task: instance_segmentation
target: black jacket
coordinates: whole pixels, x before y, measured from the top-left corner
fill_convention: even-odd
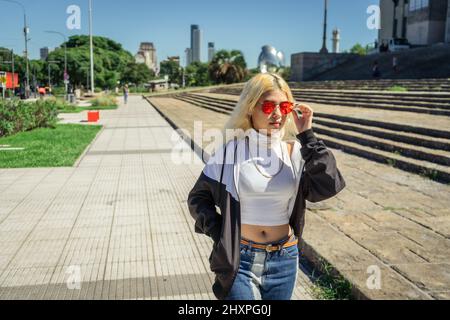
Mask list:
[[[223,147],[223,157],[219,163],[210,162],[205,168],[189,195],[188,204],[190,212],[195,221],[195,232],[207,235],[213,239],[214,243],[213,249],[209,259],[211,269],[216,275],[213,291],[218,300],[224,300],[233,285],[240,263],[241,220],[240,215],[240,202],[235,190],[232,186],[232,179],[236,178],[234,169],[238,144],[235,140]],[[301,241],[305,220],[306,200],[314,203],[329,199],[345,188],[345,182],[337,167],[335,158],[330,150],[326,146],[323,141],[318,141],[312,129],[297,136],[301,144],[301,157],[300,180],[297,194],[291,206],[292,210],[290,224],[299,240],[299,249],[301,253],[303,241]],[[223,162],[224,158],[229,160],[231,156],[234,160]],[[216,206],[220,209],[221,214],[217,213]]]

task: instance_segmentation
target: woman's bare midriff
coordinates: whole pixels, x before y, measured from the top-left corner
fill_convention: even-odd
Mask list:
[[[243,224],[241,227],[241,237],[255,242],[262,243],[274,243],[284,239],[290,234],[291,229],[289,224],[280,226],[271,227],[248,225]]]

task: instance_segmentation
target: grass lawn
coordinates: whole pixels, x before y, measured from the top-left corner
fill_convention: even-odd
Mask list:
[[[22,132],[8,137],[0,138],[0,145],[7,145],[11,148],[26,148],[22,151],[10,151],[0,150],[0,168],[21,168],[44,167],[62,167],[73,166],[75,162],[95,137],[100,130],[102,126],[80,125],[68,125],[57,125],[55,129],[45,128],[41,128],[26,132]]]
[[[91,110],[115,110],[119,107],[117,105],[115,106],[100,106],[82,107],[66,108],[58,109],[58,112],[61,113],[80,113],[84,111]]]

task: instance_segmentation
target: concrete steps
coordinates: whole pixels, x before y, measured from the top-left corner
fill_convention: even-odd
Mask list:
[[[450,183],[450,131],[431,129],[386,122],[340,116],[333,113],[315,113],[315,133],[329,146],[351,154],[363,157],[370,160],[390,165],[403,170],[423,175],[443,183]],[[199,107],[226,114],[231,114],[238,100],[215,97],[211,97],[206,93],[175,94],[171,97]]]
[[[358,90],[381,91],[389,90],[391,87],[397,86],[405,88],[410,92],[415,92],[419,91],[426,92],[450,92],[450,79],[441,79],[399,80],[386,79],[384,80],[367,80],[321,81],[293,82],[289,83],[289,84],[292,89],[297,89],[332,90]]]

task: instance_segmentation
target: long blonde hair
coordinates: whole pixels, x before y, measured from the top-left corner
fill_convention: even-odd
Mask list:
[[[260,98],[266,93],[273,90],[280,90],[285,93],[289,101],[295,102],[291,89],[283,78],[276,74],[270,73],[259,73],[247,82],[230,118],[223,129],[223,135],[225,138],[225,142],[228,142],[236,137],[236,135],[232,135],[226,130],[239,129],[245,132],[253,127],[250,115],[248,114],[252,114]],[[283,129],[283,140],[291,140],[296,137],[297,131],[292,112],[288,117],[285,125]]]

